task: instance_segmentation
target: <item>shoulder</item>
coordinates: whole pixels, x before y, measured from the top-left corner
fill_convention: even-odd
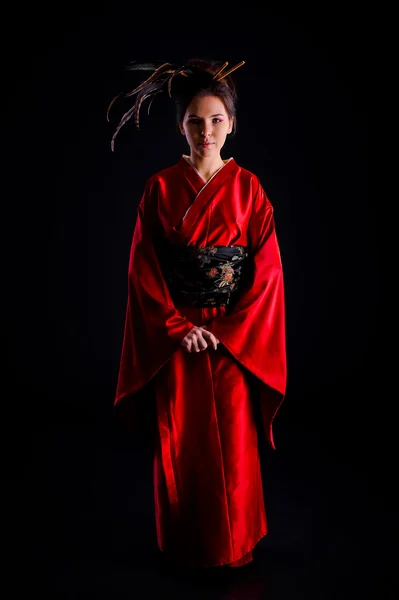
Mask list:
[[[256,183],[260,181],[257,175],[251,171],[236,163],[239,170],[240,177],[244,180],[246,180],[251,181]]]
[[[262,187],[260,179],[257,174],[244,167],[240,165],[237,165],[238,169],[239,176],[241,181],[250,185],[254,190],[256,192]]]
[[[250,187],[254,200],[263,205],[267,207],[273,208],[269,198],[262,183],[261,179],[258,175],[251,171],[241,166],[238,166],[239,170],[240,178],[242,182]]]
[[[160,170],[153,174],[146,180],[145,185],[145,189],[152,189],[162,183],[166,183],[176,177],[177,169],[177,165],[171,165],[173,166],[166,167]]]
[[[143,193],[139,205],[139,210],[147,213],[154,213],[158,211],[159,201],[163,191],[167,190],[171,186],[174,174],[175,167],[171,166],[160,170],[151,175],[145,180]]]

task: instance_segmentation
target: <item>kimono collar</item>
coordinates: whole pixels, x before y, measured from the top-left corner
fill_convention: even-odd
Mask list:
[[[188,156],[182,155],[178,164],[186,170],[194,171],[201,179],[203,183],[207,184],[222,170],[230,163],[235,163],[234,158],[232,157],[228,159],[222,161],[225,163],[213,174],[209,180],[206,180],[199,172],[193,164]],[[232,166],[232,164],[229,165]]]

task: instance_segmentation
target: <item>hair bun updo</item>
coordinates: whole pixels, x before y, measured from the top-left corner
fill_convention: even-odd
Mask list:
[[[123,115],[116,128],[111,141],[111,148],[113,152],[115,139],[122,126],[133,117],[138,130],[139,128],[140,108],[145,100],[149,99],[148,112],[155,97],[162,92],[166,90],[176,105],[177,121],[182,122],[187,107],[195,96],[203,96],[210,95],[219,97],[224,103],[230,119],[234,117],[233,134],[236,126],[236,109],[237,95],[235,85],[230,74],[244,64],[245,60],[226,71],[228,62],[213,61],[191,58],[184,65],[177,67],[168,62],[157,66],[153,63],[131,63],[126,70],[132,70],[154,71],[150,76],[130,92],[124,94],[125,99],[134,95],[136,99],[133,106]],[[118,94],[111,102],[107,111],[108,121],[111,107],[122,94]]]

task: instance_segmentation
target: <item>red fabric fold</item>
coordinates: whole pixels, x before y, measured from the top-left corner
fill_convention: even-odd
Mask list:
[[[261,388],[261,407],[266,436],[271,446],[275,448],[272,429],[272,421],[284,397],[287,377],[286,360],[285,315],[283,273],[273,214],[273,208],[260,183],[255,197],[248,230],[248,235],[252,273],[249,283],[236,304],[228,314],[217,317],[209,323],[209,328],[239,362],[254,374],[264,384]]]
[[[156,201],[156,182],[150,179],[146,186],[140,203],[137,210],[137,216],[131,246],[128,271],[128,292],[122,349],[115,401],[115,405],[123,398],[140,390],[158,371],[176,350],[193,325],[175,308],[161,270],[153,241],[156,235],[158,228],[151,211]]]

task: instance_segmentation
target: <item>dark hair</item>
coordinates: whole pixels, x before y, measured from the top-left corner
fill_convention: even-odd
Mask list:
[[[206,96],[210,95],[219,97],[223,102],[230,119],[234,118],[232,134],[236,129],[236,111],[237,95],[234,82],[230,76],[231,73],[242,65],[244,61],[226,71],[227,62],[212,61],[200,59],[189,59],[182,67],[175,67],[170,63],[164,63],[159,66],[152,64],[141,64],[133,63],[126,68],[130,70],[151,70],[155,72],[132,91],[127,93],[125,97],[136,95],[135,103],[122,117],[113,135],[111,142],[111,149],[114,150],[114,141],[120,129],[131,117],[135,118],[135,125],[139,130],[139,114],[142,103],[150,97],[148,112],[155,97],[167,87],[169,95],[175,103],[178,124],[182,122],[187,108],[195,96]],[[109,121],[109,110],[120,94],[113,99],[108,108],[107,118]]]

